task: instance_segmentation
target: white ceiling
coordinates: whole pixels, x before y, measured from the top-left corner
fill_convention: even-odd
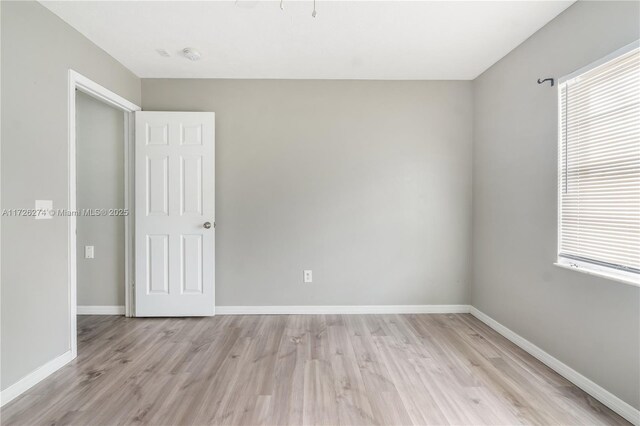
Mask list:
[[[312,18],[313,2],[284,0],[284,10],[280,10],[278,1],[265,0],[199,1],[109,1],[105,2],[69,1],[42,1],[44,5],[139,76],[145,78],[267,78],[290,79],[473,79],[573,3],[573,1],[337,1],[317,0],[317,18]],[[200,62],[192,62],[181,56],[180,51],[187,46],[197,48],[203,54]],[[166,49],[172,57],[161,57],[156,49]]]

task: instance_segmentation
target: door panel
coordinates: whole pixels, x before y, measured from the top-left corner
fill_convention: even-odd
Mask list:
[[[181,268],[182,272],[181,279],[181,289],[182,293],[200,294],[203,288],[202,277],[202,235],[182,235],[181,246]]]
[[[202,216],[202,182],[203,178],[202,173],[202,156],[189,156],[185,157],[181,157],[181,215],[191,215]]]
[[[136,151],[135,155],[136,173],[135,195],[136,285],[136,316],[207,316],[215,314],[215,281],[214,172],[214,113],[173,112],[136,112]],[[204,227],[207,222],[213,225],[209,228]]]
[[[169,294],[169,277],[168,272],[169,268],[168,235],[147,235],[147,263],[148,267],[147,276],[147,294]]]
[[[166,216],[169,214],[168,209],[169,188],[168,179],[168,156],[162,155],[147,155],[146,170],[145,176],[146,182],[146,202],[148,215],[153,216]]]

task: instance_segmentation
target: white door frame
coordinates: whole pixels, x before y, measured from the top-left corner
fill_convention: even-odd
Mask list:
[[[133,247],[134,215],[132,209],[134,205],[133,201],[134,133],[134,112],[141,110],[141,108],[95,82],[73,70],[69,68],[68,77],[68,208],[70,213],[68,217],[68,270],[69,284],[68,288],[69,298],[70,348],[74,359],[77,355],[77,265],[76,214],[76,89],[98,100],[123,111],[124,115],[124,159],[125,163],[124,172],[124,208],[129,210],[129,215],[125,217],[125,316],[134,316],[132,298]]]

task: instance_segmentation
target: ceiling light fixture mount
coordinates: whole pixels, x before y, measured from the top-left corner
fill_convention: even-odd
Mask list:
[[[311,15],[314,19],[317,15],[316,4],[316,0],[313,0],[313,10]],[[280,0],[279,3],[279,5],[280,9],[284,11],[284,0]],[[237,3],[238,0],[236,0]]]
[[[189,47],[185,48],[184,48],[182,52],[184,56],[188,59],[192,61],[197,61],[201,59],[201,54],[197,49]]]

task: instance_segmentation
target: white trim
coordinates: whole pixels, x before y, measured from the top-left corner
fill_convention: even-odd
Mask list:
[[[554,265],[561,268],[603,278],[633,286],[640,287],[640,275],[634,273],[626,272],[602,266],[576,260],[572,260],[563,258],[559,258],[557,262]]]
[[[417,314],[440,313],[470,313],[470,305],[335,305],[333,306],[216,306],[216,315],[263,315],[286,314]]]
[[[615,412],[636,426],[640,425],[640,411],[630,405],[551,355],[487,315],[472,306],[469,312],[475,317],[518,346],[542,362],[550,368],[577,386]]]
[[[640,47],[640,40],[636,40],[607,55],[600,59],[578,69],[558,79],[558,85],[560,85],[595,68],[608,62],[613,59],[614,59],[639,47]]]
[[[46,363],[17,382],[1,392],[0,393],[0,406],[3,406],[14,399],[64,366],[74,359],[75,355],[70,350]]]
[[[121,305],[116,305],[114,306],[77,306],[77,314],[80,315],[125,315],[125,306]]]
[[[134,112],[124,111],[124,167],[124,209],[128,211],[129,215],[124,218],[125,230],[125,248],[124,252],[125,256],[125,310],[124,315],[131,317],[135,316],[134,301],[134,250],[134,234],[135,230],[134,209],[134,186],[135,188],[134,173],[135,169],[134,164],[135,124],[135,116]]]
[[[69,284],[68,288],[69,322],[70,326],[69,345],[72,358],[77,357],[77,276],[76,278],[77,270],[77,240],[76,219],[74,215],[70,214],[68,218],[68,270]],[[68,208],[70,212],[74,212],[76,208],[76,92],[76,73],[69,69],[68,104]]]
[[[133,126],[131,116],[134,111],[139,111],[141,108],[95,82],[73,70],[69,68],[68,75],[68,203],[68,211],[76,212],[76,89],[124,112],[129,117],[124,121],[126,125]],[[72,359],[77,356],[77,302],[76,221],[76,216],[72,213],[68,217],[68,275],[69,279],[68,294],[70,334],[69,345]],[[126,276],[125,283],[125,295],[130,294],[131,280]],[[132,267],[129,263],[131,259],[127,256],[125,260],[125,273],[131,273]],[[125,174],[125,194],[129,194],[131,182],[126,181],[129,175]],[[128,223],[125,227],[125,240],[127,244],[130,240],[128,234],[129,229]],[[132,206],[128,206],[129,200],[125,198],[125,208],[129,208],[130,217],[133,215]],[[125,297],[126,306],[133,304],[129,297]],[[125,161],[131,160],[128,155],[129,151],[125,149]],[[125,135],[126,144],[133,141]],[[125,170],[129,170],[129,164],[125,164]]]
[[[75,84],[72,87],[77,89],[111,106],[124,111],[131,112],[142,110],[141,108],[124,98],[77,72],[69,68],[69,80]]]

